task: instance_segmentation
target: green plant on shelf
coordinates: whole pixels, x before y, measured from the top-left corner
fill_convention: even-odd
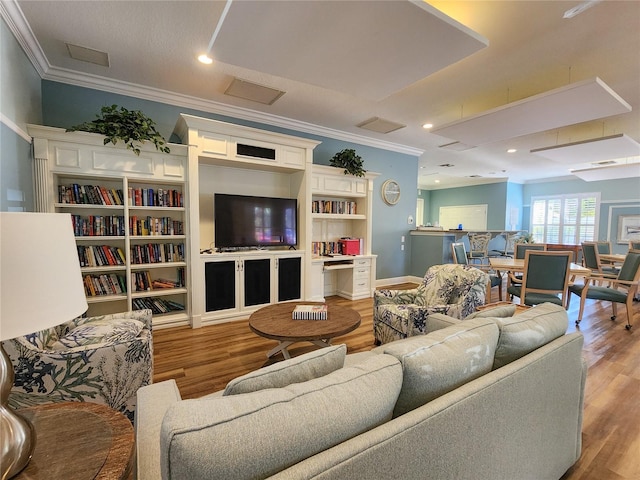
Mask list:
[[[147,141],[153,142],[157,150],[164,153],[170,153],[170,149],[166,144],[164,137],[157,131],[155,122],[139,110],[128,110],[123,107],[113,106],[103,106],[100,113],[95,120],[67,128],[66,132],[81,131],[105,135],[104,145],[112,142],[115,146],[118,141],[123,141],[129,149],[139,156],[141,151],[140,146]]]
[[[365,175],[366,171],[363,167],[363,161],[361,157],[357,155],[354,149],[344,149],[333,156],[330,160],[330,165],[334,167],[343,168],[345,175],[350,174],[360,177]]]

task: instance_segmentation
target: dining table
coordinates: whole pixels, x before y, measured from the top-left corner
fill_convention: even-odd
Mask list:
[[[503,271],[518,272],[524,272],[524,259],[519,259],[504,257],[489,257],[489,265],[495,270],[499,272]],[[588,275],[592,272],[587,268],[579,264],[571,262],[570,267],[570,276],[581,276]]]
[[[600,254],[599,257],[602,262],[616,264],[620,264],[624,263],[626,256],[626,254]]]

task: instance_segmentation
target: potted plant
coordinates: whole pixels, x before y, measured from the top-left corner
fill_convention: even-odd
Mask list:
[[[526,232],[528,233],[524,233],[520,234],[516,241],[516,243],[532,244],[536,242],[535,241],[532,233]]]
[[[136,155],[140,155],[140,145],[148,141],[152,141],[159,152],[171,153],[164,138],[156,129],[154,121],[138,110],[128,110],[123,107],[119,109],[116,105],[102,107],[101,112],[97,119],[68,128],[66,132],[83,131],[105,135],[104,144],[113,143],[114,145],[120,140],[126,144],[127,148],[132,150]]]
[[[357,155],[354,149],[344,149],[333,156],[330,160],[330,165],[336,167],[344,169],[344,175],[351,174],[355,176],[362,177],[366,172],[363,167],[363,161],[361,157]]]

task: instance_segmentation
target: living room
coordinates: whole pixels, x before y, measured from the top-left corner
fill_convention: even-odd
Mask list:
[[[529,229],[531,197],[597,191],[600,195],[598,239],[611,240],[616,251],[622,252],[626,247],[617,241],[619,215],[637,215],[640,210],[639,176],[589,182],[574,178],[546,179],[522,183],[506,180],[489,183],[443,188],[428,184],[421,177],[422,155],[417,147],[404,148],[384,139],[367,140],[357,135],[342,133],[338,130],[315,129],[312,133],[291,122],[287,126],[270,124],[268,115],[242,116],[240,107],[236,118],[233,109],[212,111],[204,103],[169,100],[138,89],[138,94],[113,88],[100,89],[93,85],[52,80],[38,70],[8,26],[5,19],[1,26],[3,48],[2,145],[2,169],[0,209],[4,211],[15,209],[34,211],[31,144],[26,125],[33,124],[65,128],[93,119],[102,106],[115,104],[131,109],[139,109],[154,119],[165,136],[172,141],[178,141],[172,135],[180,114],[188,114],[320,142],[313,152],[313,164],[326,165],[335,153],[346,148],[354,148],[365,160],[365,168],[380,175],[373,179],[371,253],[376,256],[375,283],[377,287],[414,281],[416,276],[411,271],[411,241],[402,242],[417,225],[437,222],[440,206],[487,204],[489,209],[487,229]],[[382,183],[391,178],[399,184],[402,193],[396,205],[386,204],[380,194]],[[232,356],[227,350],[229,361],[224,367],[237,374],[255,367],[254,361]],[[588,319],[593,329],[603,334],[596,325],[600,322],[608,324],[607,312],[591,305]],[[615,332],[615,342],[631,351],[637,350],[637,345],[630,343],[634,337],[633,332],[623,339]],[[627,81],[637,85],[637,63],[630,62]],[[416,203],[420,197],[427,207],[423,219],[416,219]],[[361,336],[354,345],[348,342],[350,350],[362,348],[370,340]],[[365,313],[370,307],[366,300],[357,300],[351,304]],[[210,392],[220,387],[220,380],[208,382],[200,378],[194,382],[212,385]],[[251,349],[263,351],[263,344],[251,343]],[[161,380],[172,373],[163,370],[157,377]],[[515,207],[518,212],[514,221],[510,211]],[[603,346],[600,342],[588,347],[593,350]],[[634,116],[639,105],[627,98],[634,108]],[[620,350],[613,350],[610,355],[621,355]],[[598,125],[609,132],[610,125]],[[581,326],[582,331],[590,324],[585,321]],[[575,303],[569,313],[575,315]],[[198,335],[198,329],[186,335]],[[627,464],[627,471],[637,467]],[[413,217],[414,224],[409,224],[408,218]],[[169,333],[158,331],[160,337]],[[633,43],[633,36],[626,41]],[[193,363],[204,361],[196,358]]]

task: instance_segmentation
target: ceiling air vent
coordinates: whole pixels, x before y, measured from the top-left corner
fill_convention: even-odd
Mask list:
[[[376,132],[386,134],[400,129],[406,127],[406,125],[401,124],[387,120],[378,117],[374,117],[357,125],[357,127]]]
[[[592,165],[599,166],[613,165],[617,163],[615,160],[604,160],[606,161],[594,162],[593,161]]]
[[[236,78],[235,77],[224,93],[224,94],[260,103],[267,105],[271,105],[282,96],[286,92]]]
[[[66,45],[71,58],[82,61],[95,64],[106,67],[110,66],[108,53],[89,48],[67,43]]]

